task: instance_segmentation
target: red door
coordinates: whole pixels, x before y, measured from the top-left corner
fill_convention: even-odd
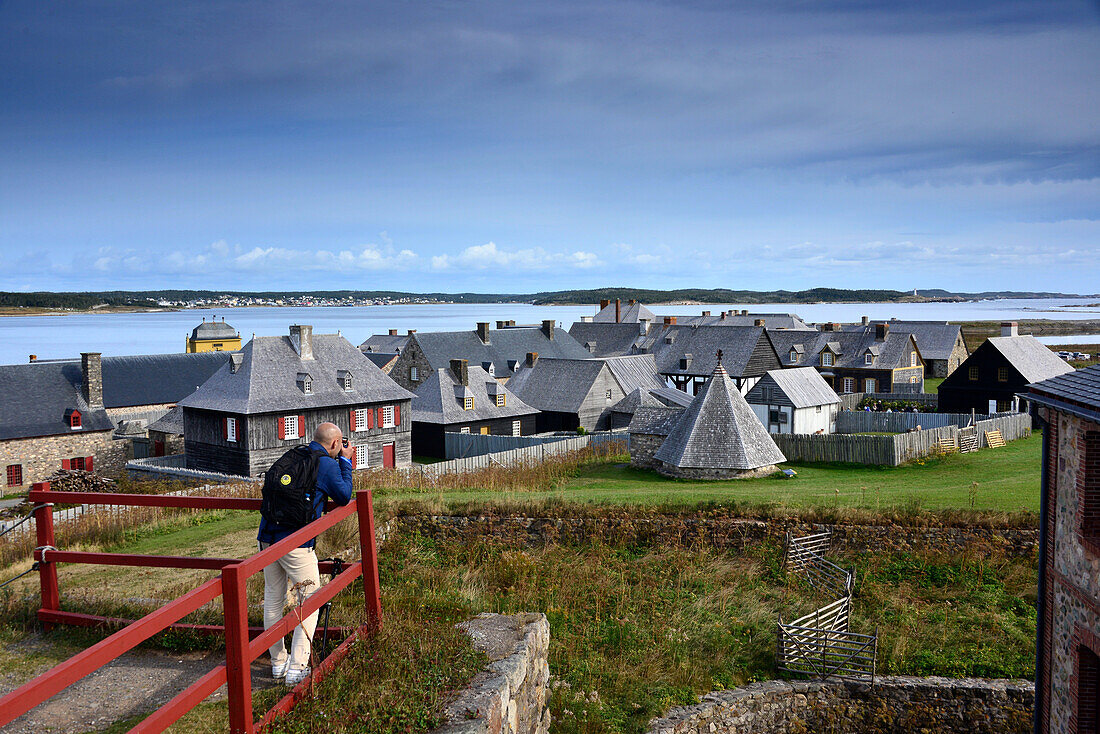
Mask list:
[[[383,444],[383,467],[387,468],[391,468],[395,467],[395,446],[393,443]]]

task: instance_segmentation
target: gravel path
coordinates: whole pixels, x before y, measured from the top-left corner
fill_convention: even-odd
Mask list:
[[[117,721],[153,711],[224,660],[224,650],[184,653],[139,649],[127,653],[69,687],[2,729],[5,734],[38,734],[42,732],[61,734],[79,734],[104,728]],[[265,657],[252,665],[253,688],[265,688],[274,685]],[[0,676],[0,694],[13,690],[27,680],[12,680],[13,676]],[[226,698],[224,685],[207,700],[214,701]],[[44,672],[50,666],[44,666],[38,673]]]

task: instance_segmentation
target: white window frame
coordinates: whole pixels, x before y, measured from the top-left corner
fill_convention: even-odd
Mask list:
[[[798,355],[797,351],[792,349],[789,356],[789,361],[793,362],[797,362],[798,360]]]
[[[828,367],[834,366],[834,355],[830,352],[826,351],[822,353],[822,365]]]
[[[304,394],[312,394],[312,378],[304,378],[302,381],[302,389]]]
[[[873,354],[869,353],[868,352],[865,356],[865,365],[872,365],[873,363],[873,358],[874,360]]]
[[[504,407],[506,404],[506,397],[504,393],[501,392],[496,394],[495,399],[495,405],[498,407]]]
[[[237,435],[237,423],[235,418],[226,417],[222,419],[225,421],[226,437],[227,442],[238,442],[239,438]]]
[[[843,391],[846,395],[854,392],[855,383],[855,379],[850,377],[844,377],[843,380]]]
[[[470,434],[470,427],[468,426],[463,426],[465,427],[460,427],[459,433],[462,434]]]
[[[876,378],[865,378],[865,392],[872,393],[876,392],[878,387]]]
[[[390,428],[395,427],[395,409],[393,405],[383,406],[381,411],[382,415],[382,428]]]
[[[512,420],[512,436],[522,436],[522,424],[520,420]]]
[[[474,396],[467,396],[464,398],[463,409],[467,411],[474,410]]]
[[[917,357],[916,352],[910,352],[910,367],[917,367]]]
[[[284,425],[284,439],[298,439],[302,438],[303,432],[303,428],[299,423],[297,415],[288,415],[283,417]],[[290,430],[293,424],[294,429]]]
[[[346,374],[340,378],[341,388],[346,392],[351,392],[353,388],[352,387],[352,376],[350,374]]]
[[[419,381],[419,371],[417,366],[411,366],[409,370],[409,379],[414,382]]]
[[[351,428],[353,432],[367,431],[367,408],[354,409],[354,422]]]
[[[369,453],[367,444],[360,444],[355,446],[355,466],[357,469],[362,468],[367,468],[369,464]]]

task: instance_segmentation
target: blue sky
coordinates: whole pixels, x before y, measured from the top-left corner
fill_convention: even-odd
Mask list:
[[[87,290],[177,287],[263,289],[343,288],[513,292],[606,286],[771,288],[842,287],[1055,290],[1100,291],[1100,15],[1097,2],[719,0],[519,3],[436,0],[389,2],[48,2],[0,1],[0,290]]]

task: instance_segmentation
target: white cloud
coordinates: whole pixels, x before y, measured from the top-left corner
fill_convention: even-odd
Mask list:
[[[570,254],[550,252],[540,247],[517,250],[507,250],[499,247],[491,241],[483,245],[475,245],[466,248],[456,255],[445,254],[432,257],[431,265],[434,270],[461,269],[473,269],[480,270],[502,267],[525,271],[551,269],[557,267],[567,267],[583,269],[593,268],[603,264],[596,253],[581,251],[576,251]]]

